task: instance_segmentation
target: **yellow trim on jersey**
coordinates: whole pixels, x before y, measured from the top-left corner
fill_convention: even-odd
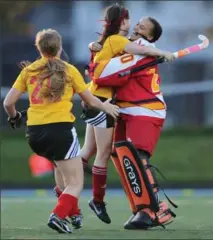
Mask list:
[[[162,102],[158,101],[160,102],[148,103],[142,104],[138,104],[126,102],[116,102],[117,105],[121,108],[134,107],[138,106],[139,108],[139,106],[153,110],[161,110],[165,109],[165,105]]]

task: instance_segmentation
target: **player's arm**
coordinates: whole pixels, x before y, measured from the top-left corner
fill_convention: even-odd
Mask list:
[[[115,35],[110,38],[110,43],[112,47],[114,54],[124,51],[127,53],[135,55],[153,56],[158,57],[164,57],[166,60],[171,61],[175,59],[173,53],[164,51],[161,50],[150,46],[141,46],[135,43],[130,41],[124,37],[117,35]]]
[[[103,111],[109,114],[114,118],[116,118],[119,114],[119,107],[110,103],[110,99],[109,99],[103,103],[96,97],[87,89],[87,86],[82,76],[78,70],[73,66],[72,67],[72,72],[73,78],[72,76],[73,82],[72,81],[73,87],[76,93],[78,93],[82,100],[91,107],[94,108],[98,109],[101,111]]]
[[[167,61],[171,61],[175,59],[173,53],[160,50],[160,49],[149,46],[141,46],[133,42],[129,42],[124,48],[125,52],[132,54],[139,55],[149,56],[164,57]]]
[[[137,44],[126,39],[126,41],[122,36],[119,40],[119,38],[120,37],[116,36],[117,39],[116,40],[112,39],[115,41],[114,47],[115,46],[114,52],[119,52],[123,50],[126,52],[130,54],[149,56],[164,57],[166,60],[171,61],[175,59],[173,55],[173,53],[165,51],[155,48],[151,46],[141,46]],[[91,42],[88,46],[91,51],[96,52],[100,51],[102,49],[102,45],[97,42]]]
[[[110,103],[111,99],[106,100],[105,102],[101,102],[98,98],[93,95],[92,94],[89,90],[85,90],[84,92],[80,93],[79,94],[79,95],[84,102],[90,106],[90,107],[95,108],[101,111],[103,111],[107,113],[112,116],[112,117],[116,119],[118,117],[119,113],[119,107]]]
[[[6,96],[3,103],[4,108],[6,112],[10,118],[15,118],[17,115],[18,114],[15,108],[15,105],[16,103],[19,99],[23,93],[24,92],[27,90],[26,83],[24,75],[24,70],[22,70],[22,71],[18,77],[14,84]]]
[[[11,88],[3,102],[4,108],[9,117],[14,118],[17,114],[17,112],[15,108],[15,103],[18,101],[22,94],[22,92],[21,92],[15,88]]]

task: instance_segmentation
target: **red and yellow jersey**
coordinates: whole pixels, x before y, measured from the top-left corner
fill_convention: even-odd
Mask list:
[[[108,37],[105,42],[102,49],[94,55],[93,61],[90,65],[90,69],[89,74],[92,81],[90,82],[89,86],[89,90],[95,95],[100,97],[111,98],[112,96],[113,91],[111,87],[99,87],[93,80],[98,79],[96,78],[102,77],[102,73],[105,68],[112,58],[123,54],[125,46],[129,43],[129,40],[124,37],[117,34]]]
[[[139,72],[131,75],[128,79],[125,85],[123,85],[117,89],[116,94],[116,98],[120,107],[135,106],[142,106],[146,108],[152,109],[159,110],[165,109],[165,104],[162,93],[161,94],[160,87],[161,79],[159,73],[158,66],[157,65],[150,67]],[[140,61],[139,65],[143,65],[149,62],[152,62],[155,58],[151,57],[147,57]]]
[[[78,70],[74,66],[64,62],[66,66],[66,72],[70,79],[68,83],[66,83],[64,95],[60,99],[55,102],[49,102],[44,99],[40,96],[41,88],[40,84],[37,82],[38,78],[39,72],[34,72],[30,71],[44,65],[49,59],[42,57],[42,58],[34,62],[22,70],[20,74],[12,87],[22,92],[28,92],[29,98],[30,106],[28,110],[28,118],[27,125],[39,125],[51,123],[62,122],[75,122],[75,117],[71,112],[73,105],[72,100],[74,93],[80,93],[86,90],[87,86],[82,76]],[[48,79],[44,81],[43,87],[46,87],[48,83]]]
[[[146,57],[137,55],[125,54],[124,55],[114,58],[105,66],[104,71],[102,71],[102,75],[99,79],[95,79],[96,84],[106,87],[107,86],[116,87],[116,97],[117,103],[121,108],[121,113],[133,115],[139,115],[158,116],[165,118],[166,112],[166,105],[164,101],[163,96],[160,90],[160,86],[161,80],[159,74],[157,65],[153,66],[139,72],[123,77],[119,77],[119,73],[125,70],[128,70],[134,67],[143,65],[154,60],[154,57]],[[154,44],[150,44],[150,43],[143,39],[139,39],[135,42],[141,45],[150,45],[154,47]]]

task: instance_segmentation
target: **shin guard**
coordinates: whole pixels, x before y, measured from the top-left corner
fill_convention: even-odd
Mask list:
[[[131,189],[129,189],[129,186],[127,181],[126,180],[121,164],[116,153],[114,151],[111,155],[111,158],[117,172],[120,178],[121,183],[125,192],[129,202],[130,208],[133,214],[136,214],[137,210],[137,209],[134,203],[131,193]]]
[[[127,141],[123,141],[115,143],[115,150],[118,156],[125,180],[129,190],[129,194],[132,196],[133,202],[137,210],[140,210],[144,208],[148,208],[155,212],[159,212],[159,204],[158,200],[155,195],[155,193],[153,189],[154,179],[150,177],[151,172],[147,171],[147,157],[143,156],[142,161],[138,151],[131,142]]]

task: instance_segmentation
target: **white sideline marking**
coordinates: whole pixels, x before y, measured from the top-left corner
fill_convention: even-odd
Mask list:
[[[14,228],[8,227],[2,227],[2,229],[6,229],[15,230],[33,230],[33,228],[23,227],[12,227]]]
[[[14,203],[12,202],[19,203],[34,202],[41,202],[50,203],[57,202],[57,199],[49,198],[28,198],[30,199],[24,198],[2,198],[1,201],[2,203],[6,202],[7,203]]]

